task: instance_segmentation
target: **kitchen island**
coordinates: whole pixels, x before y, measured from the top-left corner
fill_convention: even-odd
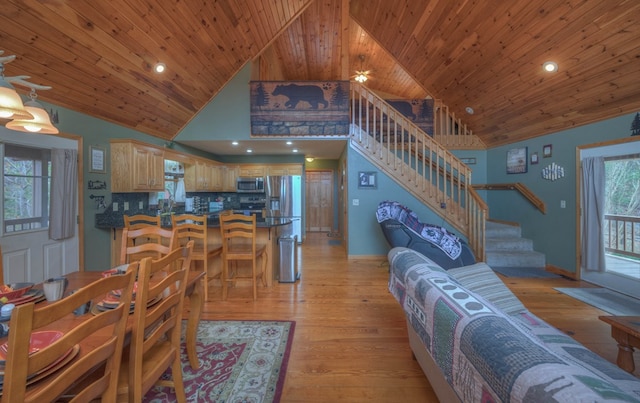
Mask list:
[[[279,261],[276,256],[279,252],[277,239],[284,230],[293,223],[290,219],[276,218],[257,219],[257,238],[256,242],[265,244],[267,249],[267,257],[265,279],[268,287],[272,286],[278,274],[278,268],[274,267],[274,263]],[[96,227],[106,229],[112,230],[111,254],[111,266],[114,267],[119,264],[123,224],[121,217],[110,222],[103,220],[96,222]],[[208,239],[210,244],[221,244],[221,238],[219,221],[215,218],[208,218]],[[218,256],[212,263],[213,274],[221,272],[221,260]],[[164,228],[171,228],[171,225],[163,225]]]

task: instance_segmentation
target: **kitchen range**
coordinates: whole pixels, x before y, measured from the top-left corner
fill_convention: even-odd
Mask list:
[[[257,219],[261,219],[264,218],[264,210],[266,206],[266,197],[262,194],[263,195],[241,196],[239,199],[240,204],[240,208],[232,211],[238,214],[250,215],[255,214]]]

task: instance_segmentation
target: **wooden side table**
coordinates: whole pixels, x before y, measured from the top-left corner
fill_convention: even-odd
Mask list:
[[[624,370],[630,373],[634,373],[635,367],[633,355],[634,348],[640,348],[640,316],[599,316],[599,319],[611,325],[611,335],[618,343],[617,365]]]

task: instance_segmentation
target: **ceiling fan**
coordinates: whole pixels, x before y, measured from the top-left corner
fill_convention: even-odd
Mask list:
[[[362,84],[363,83],[369,79],[370,71],[371,70],[365,70],[363,69],[364,55],[359,55],[360,63],[360,70],[356,70],[356,74],[353,77],[354,80]]]

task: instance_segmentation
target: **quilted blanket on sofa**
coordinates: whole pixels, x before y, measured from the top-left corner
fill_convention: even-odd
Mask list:
[[[391,259],[389,289],[404,309],[412,326],[458,396],[463,402],[640,402],[640,381],[592,352],[526,311],[512,317],[503,313],[482,297],[466,289],[435,264],[416,264],[412,254],[397,253]]]

